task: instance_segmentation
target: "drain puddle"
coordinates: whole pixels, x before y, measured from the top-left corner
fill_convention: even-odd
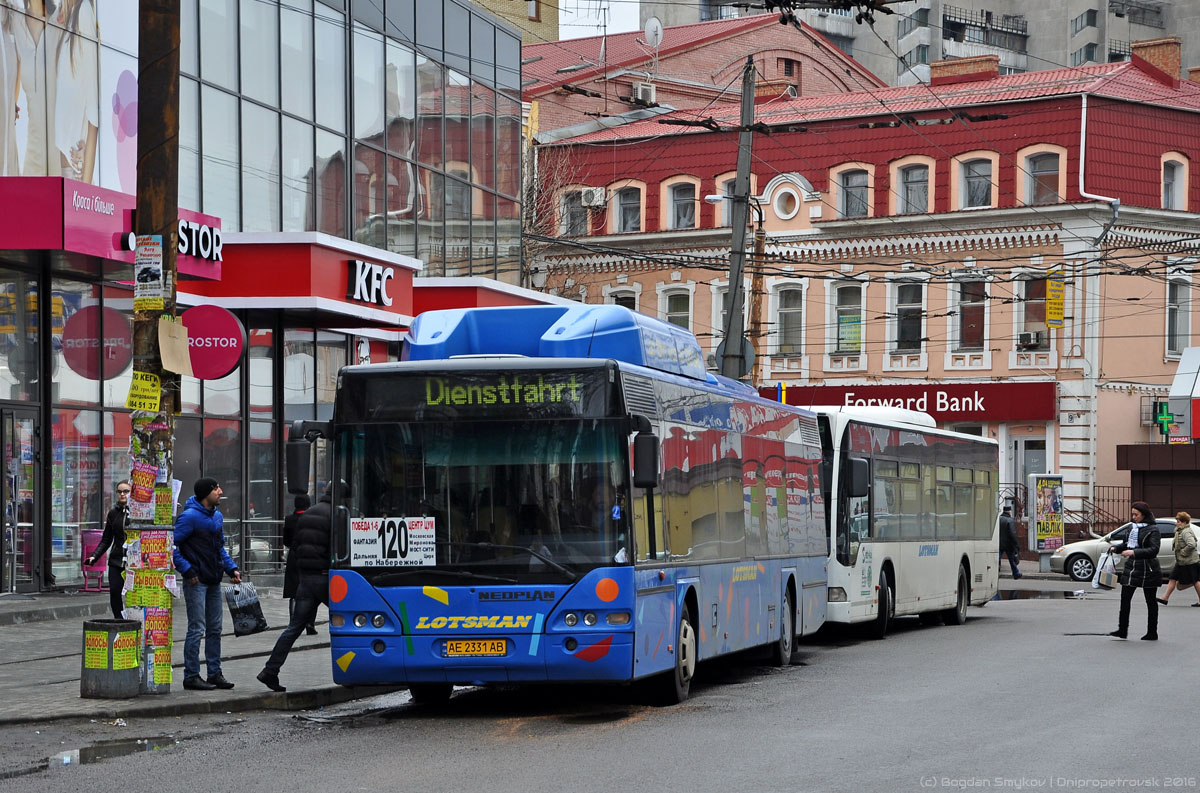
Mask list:
[[[101,741],[75,749],[67,750],[37,762],[33,765],[0,773],[0,780],[16,778],[46,771],[53,767],[57,767],[95,763],[117,757],[173,747],[181,743],[173,735],[155,737]]]

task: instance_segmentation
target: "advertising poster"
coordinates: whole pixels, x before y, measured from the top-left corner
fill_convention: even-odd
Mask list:
[[[86,669],[108,669],[108,656],[107,633],[103,631],[85,631],[85,650],[84,665]]]
[[[1064,542],[1063,491],[1062,476],[1036,475],[1032,477],[1034,485],[1031,495],[1033,501],[1036,532],[1036,550],[1040,552],[1051,552],[1061,547]]]
[[[170,609],[155,606],[145,608],[145,633],[147,646],[155,648],[165,647],[169,648],[171,639],[172,617]]]
[[[113,670],[119,670],[133,669],[138,667],[138,658],[139,634],[137,630],[119,632],[113,644]]]
[[[152,311],[159,311],[163,309],[166,290],[163,275],[163,241],[161,235],[137,235],[134,270],[135,275],[133,308],[135,312]]]
[[[154,501],[154,487],[158,472],[158,466],[140,461],[134,461],[131,475],[132,483],[132,489],[131,500],[145,503]]]

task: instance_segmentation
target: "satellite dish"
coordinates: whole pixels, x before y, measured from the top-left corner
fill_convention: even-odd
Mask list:
[[[660,20],[656,17],[650,17],[647,21],[644,31],[646,44],[651,47],[657,48],[661,44],[663,36],[663,26]]]

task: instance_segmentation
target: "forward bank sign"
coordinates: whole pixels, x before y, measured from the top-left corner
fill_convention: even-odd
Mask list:
[[[1055,381],[1037,382],[933,383],[918,385],[805,386],[787,386],[785,399],[788,404],[800,406],[888,406],[929,413],[939,422],[972,421],[1050,421],[1057,418],[1057,387]],[[777,388],[767,387],[760,390],[767,398],[777,398]]]

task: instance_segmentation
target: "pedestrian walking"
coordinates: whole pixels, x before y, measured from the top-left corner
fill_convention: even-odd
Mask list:
[[[223,601],[221,587],[222,572],[227,573],[234,584],[241,583],[240,571],[226,550],[223,532],[223,516],[217,509],[223,491],[216,479],[203,477],[194,482],[194,496],[188,498],[183,510],[176,519],[174,563],[183,579],[187,618],[187,629],[184,646],[184,688],[191,690],[231,689],[235,685],[223,676],[221,668],[221,637]],[[202,636],[204,640],[207,681],[199,676],[199,649]]]
[[[1199,600],[1191,606],[1200,608],[1200,553],[1197,546],[1197,537],[1189,513],[1181,511],[1176,515],[1176,530],[1173,541],[1173,549],[1175,557],[1175,564],[1163,597],[1158,599],[1159,604],[1167,605],[1171,594],[1177,588],[1181,590],[1187,587],[1194,587]]]
[[[108,558],[107,571],[110,599],[110,606],[114,619],[121,619],[123,615],[123,572],[125,564],[125,553],[126,533],[129,523],[128,499],[131,492],[131,486],[127,479],[116,484],[116,501],[107,514],[102,539],[91,556],[86,559],[86,564],[91,567],[107,551],[111,548]]]
[[[999,519],[1000,531],[1000,547],[1001,559],[1006,557],[1011,568],[1012,578],[1017,579],[1024,577],[1019,568],[1019,544],[1014,521],[1011,515],[1011,507],[1004,506]]]
[[[1160,534],[1156,526],[1156,519],[1146,502],[1138,501],[1131,505],[1131,528],[1125,541],[1112,546],[1108,552],[1119,554],[1125,558],[1125,565],[1120,577],[1122,587],[1118,629],[1109,635],[1123,639],[1127,638],[1130,610],[1134,592],[1138,589],[1142,590],[1147,605],[1148,617],[1147,633],[1141,639],[1152,641],[1157,640],[1158,610],[1157,589],[1161,582],[1161,569],[1157,559],[1160,543]]]
[[[295,641],[306,626],[314,622],[319,605],[323,603],[328,607],[328,577],[330,558],[332,515],[330,486],[320,498],[317,504],[308,509],[298,518],[296,531],[290,556],[295,556],[299,579],[295,596],[295,607],[287,627],[283,630],[257,679],[273,691],[282,692],[287,690],[279,681],[279,673]],[[348,494],[344,485],[338,485],[339,500],[345,498]]]
[[[296,602],[295,597],[299,581],[299,568],[296,562],[296,555],[293,551],[298,521],[301,515],[312,505],[308,495],[302,494],[294,497],[294,511],[285,517],[283,528],[282,543],[288,550],[286,562],[282,596],[289,599],[289,620],[295,612]],[[306,627],[306,635],[316,635],[317,631],[314,623],[310,622]]]

